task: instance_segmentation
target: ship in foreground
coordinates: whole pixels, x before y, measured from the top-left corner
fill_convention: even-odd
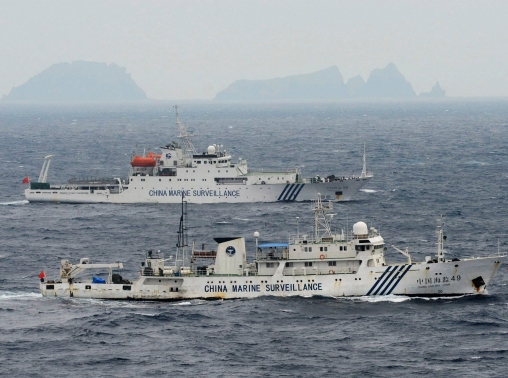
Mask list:
[[[186,126],[179,121],[176,112],[176,122],[181,143],[173,142],[160,148],[160,153],[147,152],[142,156],[134,156],[131,161],[131,168],[127,179],[115,178],[96,179],[86,178],[74,178],[62,185],[52,185],[46,181],[52,155],[46,156],[37,182],[29,182],[30,186],[25,191],[25,198],[31,202],[92,203],[179,203],[182,194],[186,196],[188,202],[201,203],[283,202],[311,201],[319,191],[327,199],[337,201],[350,200],[373,176],[366,170],[365,147],[363,169],[361,175],[335,176],[303,178],[300,169],[270,170],[248,170],[247,161],[241,158],[233,162],[231,154],[220,145],[215,144],[208,147],[206,152],[198,153],[192,142],[192,135],[187,130]]]
[[[395,249],[402,253],[408,261],[403,263],[387,262],[385,258],[385,242],[378,231],[362,222],[355,223],[351,233],[332,233],[330,223],[334,204],[330,201],[325,204],[319,195],[312,205],[314,216],[314,234],[291,234],[287,243],[271,243],[258,245],[259,233],[255,232],[256,250],[252,261],[248,263],[244,237],[214,238],[218,245],[214,251],[198,250],[194,246],[187,252],[186,223],[186,202],[182,202],[182,209],[176,254],[165,259],[161,253],[147,252],[145,261],[141,263],[139,278],[131,282],[112,270],[124,268],[121,263],[98,264],[91,263],[88,258],[82,258],[78,264],[72,264],[67,260],[61,260],[59,279],[48,281],[41,277],[40,290],[44,297],[62,297],[134,300],[175,300],[199,298],[212,299],[254,298],[262,296],[286,297],[291,296],[380,296],[393,295],[416,296],[454,296],[486,293],[488,285],[506,256],[499,254],[487,257],[446,259],[443,246],[444,239],[442,218],[438,220],[437,235],[437,254],[434,258],[427,256],[423,262],[413,262],[408,250]],[[79,274],[96,269],[110,271],[106,278],[80,279]]]

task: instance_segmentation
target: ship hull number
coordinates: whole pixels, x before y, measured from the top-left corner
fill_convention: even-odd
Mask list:
[[[446,276],[441,277],[441,276],[437,277],[423,278],[417,279],[417,283],[421,285],[426,285],[443,284],[447,286],[454,282],[457,282],[461,280],[461,276],[459,275],[455,275],[450,277]]]

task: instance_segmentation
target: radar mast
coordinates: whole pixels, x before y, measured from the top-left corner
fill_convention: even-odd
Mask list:
[[[320,193],[318,193],[316,198],[313,202],[314,219],[315,241],[318,241],[322,236],[328,237],[332,237],[330,225],[330,220],[334,214],[326,214],[333,210],[333,203],[329,200],[327,204],[323,204]]]
[[[187,127],[179,121],[178,112],[178,105],[174,105],[176,113],[176,125],[179,132],[178,136],[181,140],[183,145],[183,150],[185,158],[187,162],[192,161],[193,155],[197,154],[196,150],[192,143],[193,134],[188,132]]]

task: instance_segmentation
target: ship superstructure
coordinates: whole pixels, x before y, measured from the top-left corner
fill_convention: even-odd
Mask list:
[[[192,142],[192,135],[179,119],[176,110],[176,123],[180,142],[173,141],[160,148],[159,153],[150,152],[135,156],[131,160],[131,168],[127,179],[123,179],[119,177],[103,179],[83,178],[71,179],[64,185],[52,185],[47,182],[47,173],[52,156],[46,156],[38,182],[30,182],[30,187],[25,190],[25,197],[31,202],[94,203],[178,203],[183,193],[188,202],[201,203],[279,202],[311,201],[319,191],[325,199],[336,201],[350,200],[373,176],[366,171],[366,159],[364,146],[364,161],[362,173],[358,176],[335,176],[303,178],[300,169],[266,170],[249,170],[246,159],[233,160],[232,156],[222,145],[216,144],[211,145],[203,152],[197,152]]]

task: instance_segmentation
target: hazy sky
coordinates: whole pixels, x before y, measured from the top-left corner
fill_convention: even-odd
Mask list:
[[[437,79],[450,96],[508,96],[508,1],[445,1],[394,1],[384,0],[326,1],[273,0],[267,1],[126,1],[0,1],[0,97],[54,63],[82,60],[115,63],[125,68],[151,99],[209,99],[237,79],[266,79],[316,71],[334,65],[338,66],[345,80],[360,73],[366,80],[371,70],[383,67],[392,60],[417,92],[429,91]]]

